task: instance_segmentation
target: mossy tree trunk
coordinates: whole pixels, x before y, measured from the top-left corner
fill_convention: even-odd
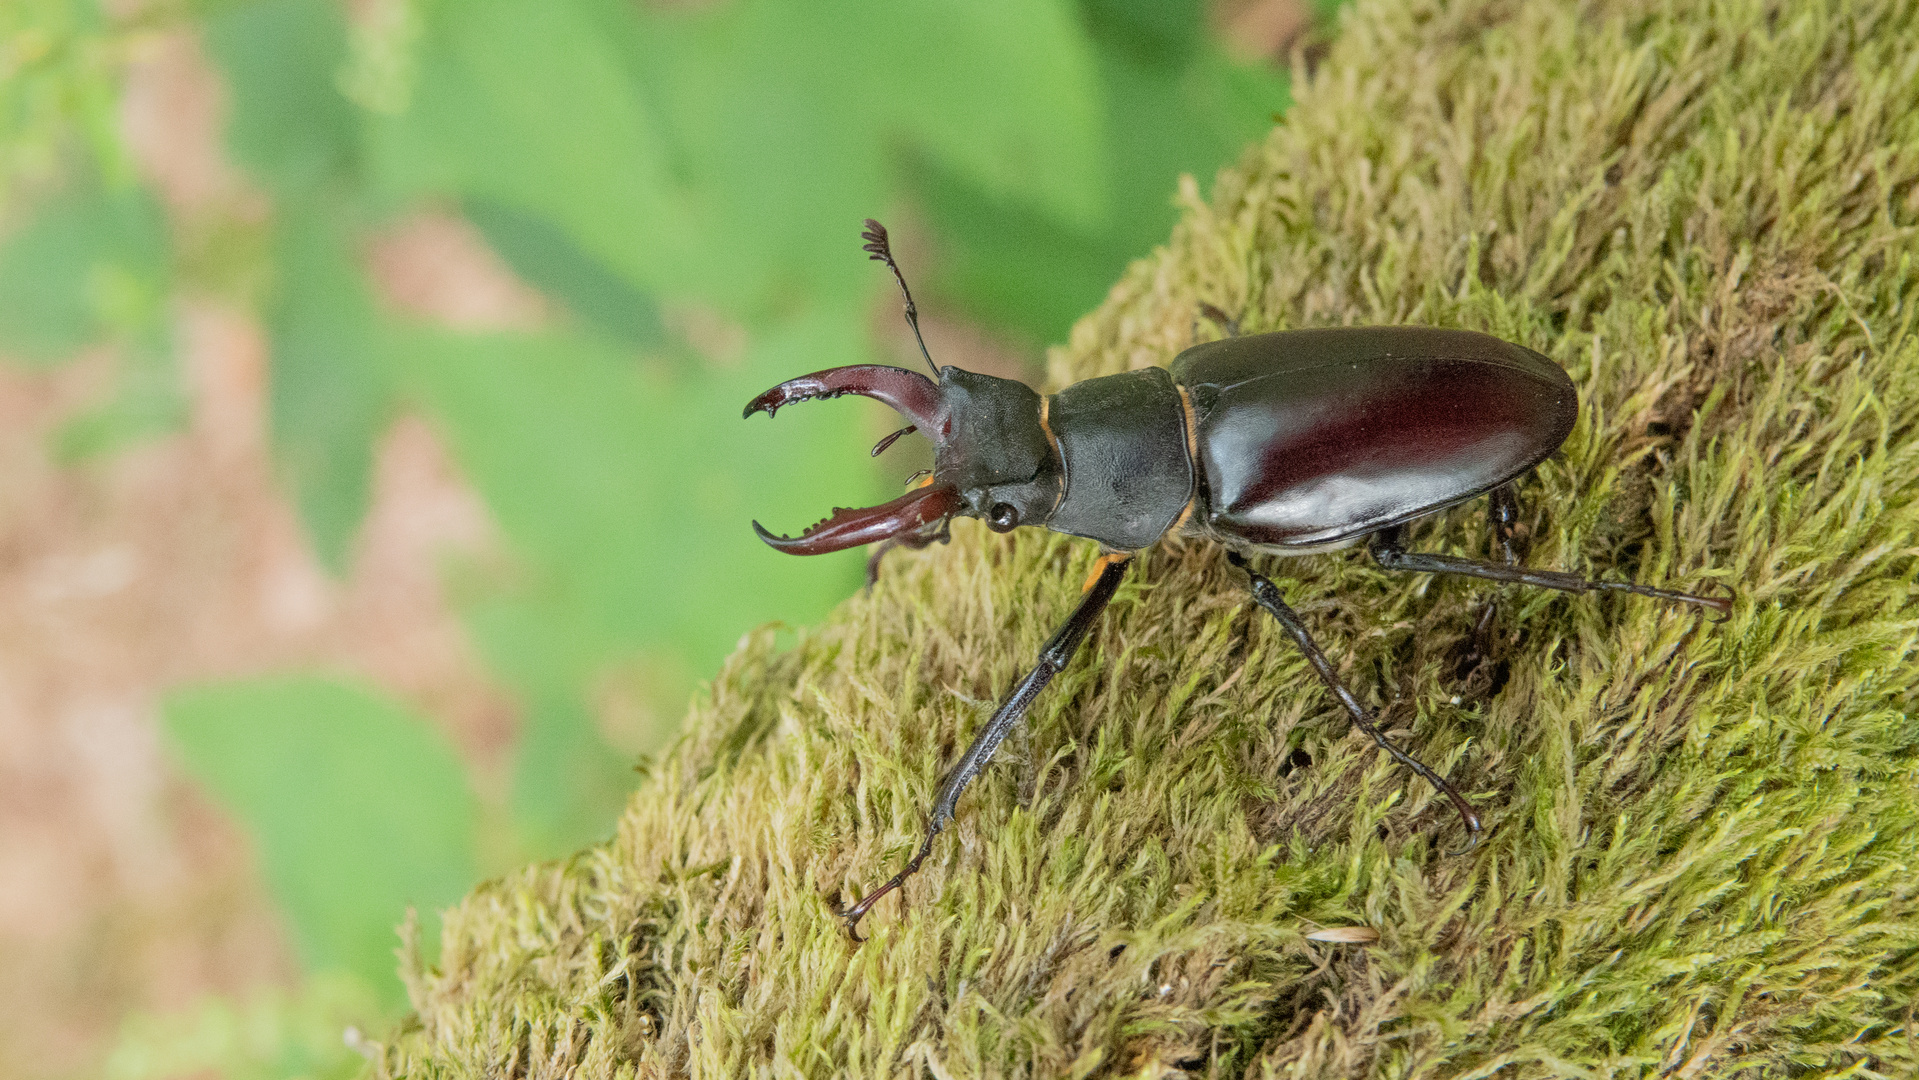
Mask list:
[[[1248,330],[1408,321],[1485,330],[1554,356],[1581,385],[1583,415],[1567,446],[1524,487],[1531,565],[1739,591],[1726,623],[1654,602],[1502,590],[1498,662],[1455,671],[1483,587],[1381,572],[1358,552],[1263,563],[1396,737],[1470,793],[1490,832],[1471,856],[1447,857],[1461,830],[1446,802],[1356,734],[1215,547],[1171,543],[1145,556],[1081,654],[966,798],[923,872],[867,919],[868,945],[850,945],[833,908],[885,879],[914,847],[938,777],[1073,603],[1094,551],[1088,542],[958,524],[951,546],[891,557],[883,583],[783,649],[763,630],[734,656],[606,845],[483,887],[448,917],[438,968],[409,970],[417,1018],[393,1035],[375,1069],[390,1076],[1127,1076],[1452,1077],[1914,1075],[1919,932],[1915,573],[1919,573],[1919,5],[1909,2],[1370,0],[1360,3],[1284,125],[1187,209],[1167,248],[1138,264],[1051,359],[1055,383],[1167,361],[1193,340],[1201,300],[1240,315]],[[1485,553],[1483,506],[1419,525],[1418,547]],[[1312,942],[1311,930],[1359,924],[1379,932],[1371,945]]]

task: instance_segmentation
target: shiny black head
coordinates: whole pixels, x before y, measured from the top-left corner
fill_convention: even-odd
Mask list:
[[[1022,383],[947,367],[941,372],[940,395],[950,417],[943,439],[937,439],[933,482],[955,486],[966,508],[960,512],[980,518],[996,531],[1005,532],[1021,525],[1043,525],[1060,498],[1061,476],[1057,455],[1041,419],[1045,404],[1040,395]]]

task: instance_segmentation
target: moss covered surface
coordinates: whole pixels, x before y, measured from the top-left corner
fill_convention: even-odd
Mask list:
[[[966,799],[923,873],[867,920],[868,945],[851,946],[832,911],[891,874],[915,844],[937,778],[1075,601],[1092,545],[1028,530],[1008,538],[962,522],[950,547],[892,556],[884,582],[781,650],[770,630],[748,637],[635,797],[613,842],[482,887],[448,917],[438,967],[408,970],[417,1016],[392,1036],[374,1070],[392,1076],[1268,1076],[1311,1077],[1914,1076],[1919,1064],[1911,1023],[1919,975],[1919,718],[1915,717],[1919,487],[1919,4],[1881,0],[1816,4],[1389,0],[1361,3],[1285,124],[1188,210],[1167,248],[1134,268],[1051,362],[1055,382],[1166,361],[1192,340],[1200,300],[1242,315],[1248,329],[1418,321],[1485,330],[1556,357],[1581,385],[1584,413],[1567,446],[1524,487],[1533,565],[1739,590],[1726,623],[1649,601],[1502,590],[1499,663],[1456,671],[1481,586],[1380,572],[1359,552],[1263,562],[1388,729],[1469,793],[1490,827],[1479,851],[1448,858],[1462,831],[1446,803],[1354,732],[1215,547],[1171,544],[1146,555],[1082,652]],[[1483,503],[1419,525],[1416,547],[1484,554]],[[1379,932],[1371,945],[1313,942],[1312,930],[1360,925]]]

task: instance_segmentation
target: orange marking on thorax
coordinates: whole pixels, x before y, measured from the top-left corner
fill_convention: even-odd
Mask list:
[[[1169,534],[1178,535],[1192,517],[1196,499],[1196,495],[1188,500],[1188,502],[1182,510],[1179,516],[1166,532]]]
[[[1059,463],[1062,480],[1053,507],[1055,511],[1063,500],[1066,493],[1065,459],[1057,437],[1050,425],[1049,417],[1051,396],[1042,396],[1040,400],[1039,423],[1043,432],[1048,440],[1055,459]]]
[[[1195,411],[1186,387],[1176,383],[1175,387],[1180,399],[1190,466],[1194,474],[1193,492],[1178,518],[1166,532],[1176,535],[1184,528],[1193,515],[1196,504],[1199,487],[1199,473],[1201,466],[1197,449],[1197,423]]]

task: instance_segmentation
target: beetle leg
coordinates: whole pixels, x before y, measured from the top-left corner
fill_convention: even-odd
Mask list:
[[[1330,661],[1314,641],[1296,614],[1284,601],[1275,585],[1267,578],[1251,569],[1245,558],[1236,552],[1228,551],[1228,562],[1249,574],[1254,602],[1272,615],[1293,638],[1318,676],[1348,713],[1352,723],[1397,761],[1420,776],[1450,800],[1468,828],[1468,840],[1464,849],[1449,854],[1462,855],[1472,850],[1479,841],[1483,829],[1480,820],[1466,800],[1450,783],[1388,739],[1372,722],[1365,709],[1342,683]]]
[[[1242,336],[1240,322],[1212,303],[1203,300],[1198,304],[1200,315],[1219,325],[1229,338]],[[1197,337],[1197,326],[1195,326],[1195,337]]]
[[[840,914],[853,940],[860,941],[858,922],[880,898],[901,886],[917,870],[928,855],[934,839],[952,819],[961,793],[986,765],[1003,740],[1026,715],[1036,697],[1068,663],[1113,596],[1131,557],[1103,557],[1077,608],[1044,645],[1037,662],[1002,704],[940,783],[921,846],[900,873]]]
[[[1515,483],[1508,482],[1493,489],[1490,493],[1489,517],[1493,535],[1494,550],[1507,567],[1516,567],[1521,562],[1515,540],[1520,512]],[[1460,663],[1460,672],[1469,672],[1493,657],[1494,650],[1494,630],[1498,609],[1497,596],[1490,596],[1482,600],[1475,620],[1470,647]],[[1503,682],[1503,678],[1495,676],[1495,683]]]
[[[1368,543],[1371,554],[1381,567],[1391,570],[1456,574],[1570,592],[1621,592],[1709,608],[1723,615],[1731,611],[1731,597],[1704,596],[1620,582],[1598,581],[1567,572],[1529,569],[1443,555],[1405,551],[1399,528],[1394,527],[1373,534]]]
[[[866,588],[869,592],[877,583],[881,561],[888,552],[897,547],[902,547],[912,550],[920,550],[935,542],[944,543],[950,541],[950,519],[941,519],[938,528],[911,533],[886,540],[875,547],[866,564]]]
[[[1520,508],[1517,497],[1516,484],[1509,482],[1493,489],[1490,495],[1490,516],[1495,540],[1504,563],[1509,566],[1517,566],[1521,561],[1515,544]]]

